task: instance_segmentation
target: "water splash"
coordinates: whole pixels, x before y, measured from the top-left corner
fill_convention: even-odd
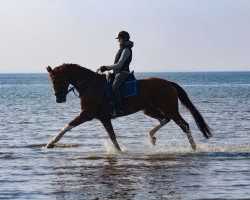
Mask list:
[[[102,144],[103,144],[107,154],[110,155],[114,155],[119,154],[119,151],[117,150],[116,149],[113,145],[109,140],[102,140]],[[122,146],[121,148],[122,152],[125,150]]]
[[[56,143],[55,145],[54,143],[54,148],[75,148],[80,146],[80,144],[72,143],[69,144],[65,143]],[[47,143],[46,145],[45,143],[42,144],[30,144],[25,146],[25,147],[30,148],[46,148]]]
[[[219,146],[221,147],[215,146],[210,146],[204,145],[200,144],[202,145],[198,145],[197,150],[194,151],[190,146],[156,146],[147,145],[129,146],[130,147],[123,146],[121,147],[122,151],[123,154],[135,156],[141,156],[162,155],[171,156],[190,157],[188,156],[197,157],[249,157],[250,155],[250,145],[234,145],[236,146],[229,145]],[[120,154],[109,140],[103,140],[102,142],[106,151],[107,155],[116,155]]]

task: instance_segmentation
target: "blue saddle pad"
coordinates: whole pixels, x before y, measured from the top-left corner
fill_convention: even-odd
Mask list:
[[[123,97],[127,98],[128,97],[132,97],[137,95],[138,91],[138,84],[137,80],[133,80],[135,81],[125,82],[122,87]]]
[[[134,81],[125,82],[121,87],[122,94],[124,98],[127,98],[136,96],[138,93],[138,81],[136,80],[132,80]],[[112,86],[110,82],[109,84],[108,80],[105,85],[105,92],[108,99],[112,100],[113,99],[113,95]]]

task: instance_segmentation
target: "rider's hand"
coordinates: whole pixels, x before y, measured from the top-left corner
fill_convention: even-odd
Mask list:
[[[101,66],[99,69],[102,73],[108,70],[106,66]]]

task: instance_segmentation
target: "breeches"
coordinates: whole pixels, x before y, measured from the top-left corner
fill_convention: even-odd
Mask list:
[[[116,92],[125,81],[128,77],[129,75],[129,73],[123,72],[119,72],[121,73],[117,73],[115,76],[115,77],[112,87],[114,93]]]

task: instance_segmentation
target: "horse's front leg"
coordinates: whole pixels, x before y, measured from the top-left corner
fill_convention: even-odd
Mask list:
[[[120,152],[121,152],[121,149],[116,139],[116,136],[114,131],[113,128],[112,124],[110,119],[104,119],[100,120],[106,130],[108,134],[116,149]]]
[[[62,131],[49,142],[47,143],[46,147],[49,148],[53,148],[55,143],[59,141],[65,133],[72,129],[73,128],[85,122],[93,119],[92,114],[92,112],[84,111],[82,111],[82,113],[69,123]]]
[[[47,143],[46,148],[53,148],[55,143],[59,141],[65,133],[75,127],[73,126],[68,125],[64,127],[60,133],[56,136],[49,142]]]

